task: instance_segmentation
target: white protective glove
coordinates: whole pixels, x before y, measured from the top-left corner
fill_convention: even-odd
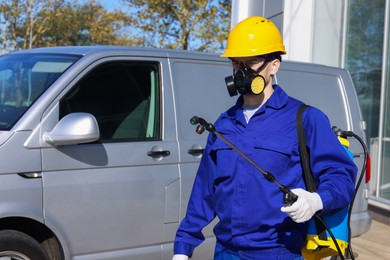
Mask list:
[[[173,256],[172,260],[187,260],[190,258],[186,255],[181,254],[177,254]]]
[[[310,220],[314,214],[318,211],[323,209],[323,205],[322,201],[320,197],[317,193],[313,192],[313,193],[307,191],[300,188],[290,190],[299,197],[296,202],[290,206],[286,207],[281,207],[281,211],[286,213],[297,223],[301,223]]]

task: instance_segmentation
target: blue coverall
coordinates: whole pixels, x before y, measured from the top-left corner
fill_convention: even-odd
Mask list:
[[[193,251],[204,239],[201,230],[216,217],[220,218],[214,229],[217,240],[217,249],[226,251],[237,256],[241,259],[294,259],[300,256],[307,229],[307,223],[296,224],[286,213],[281,212],[282,202],[282,193],[276,185],[268,181],[259,171],[219,138],[211,133],[208,138],[207,144],[194,183],[186,215],[179,227],[175,238],[174,253],[179,254],[191,255]],[[214,125],[217,130],[261,167],[275,176],[278,182],[290,188],[305,188],[300,161],[296,123],[297,108],[303,103],[287,95],[278,85],[274,85],[274,92],[264,105],[255,113],[247,124],[242,109],[243,99],[241,95],[235,105],[220,116]],[[323,209],[321,215],[346,207],[353,197],[357,169],[333,132],[329,121],[325,114],[313,107],[309,107],[304,113],[303,121],[314,179],[318,187],[317,192],[323,201]]]

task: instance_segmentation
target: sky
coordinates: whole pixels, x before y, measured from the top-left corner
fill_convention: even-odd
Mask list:
[[[100,3],[104,6],[105,6],[107,10],[121,9],[120,6],[121,8],[124,4],[123,5],[123,0],[100,0]]]
[[[125,0],[98,0],[106,9],[111,11],[112,10],[117,9],[121,9],[121,7],[125,6],[124,1]],[[83,3],[87,1],[88,0],[78,0],[79,3]]]

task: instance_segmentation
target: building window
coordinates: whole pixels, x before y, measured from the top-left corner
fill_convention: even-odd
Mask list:
[[[377,186],[379,189],[378,195],[382,198],[390,200],[390,92],[389,94],[390,88],[390,30],[389,25],[387,25],[387,53],[385,71],[386,75],[384,84],[385,88],[384,95],[383,114],[382,133],[382,137],[378,141],[382,143],[381,152],[381,157],[380,174],[378,179],[379,183]]]
[[[372,169],[374,170],[371,174],[370,189],[371,195],[377,195],[390,200],[390,194],[386,195],[381,189],[385,183],[390,177],[390,165],[386,166],[386,156],[381,157],[378,143],[382,138],[379,137],[380,131],[381,81],[382,73],[387,73],[382,71],[383,64],[384,36],[386,0],[374,0],[370,1],[360,0],[349,0],[348,5],[347,30],[346,37],[346,67],[349,71],[354,82],[362,112],[363,118],[366,122],[367,128],[366,135],[372,161]],[[382,148],[384,156],[387,149],[390,153],[390,148],[385,145]],[[379,172],[376,170],[379,165]],[[382,161],[381,165],[378,164]]]
[[[363,0],[350,0],[348,3],[348,20],[346,46],[346,67],[350,72],[355,85],[363,115],[363,117],[367,124],[367,139],[378,137],[380,93],[381,85],[382,60],[384,21],[385,0],[373,0],[369,1]]]

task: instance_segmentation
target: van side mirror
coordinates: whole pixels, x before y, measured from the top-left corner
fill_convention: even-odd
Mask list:
[[[58,122],[52,131],[44,133],[43,138],[46,142],[53,146],[75,144],[92,142],[98,140],[100,136],[99,128],[97,122],[95,118],[92,114],[79,112],[77,113],[72,113],[67,115]]]

